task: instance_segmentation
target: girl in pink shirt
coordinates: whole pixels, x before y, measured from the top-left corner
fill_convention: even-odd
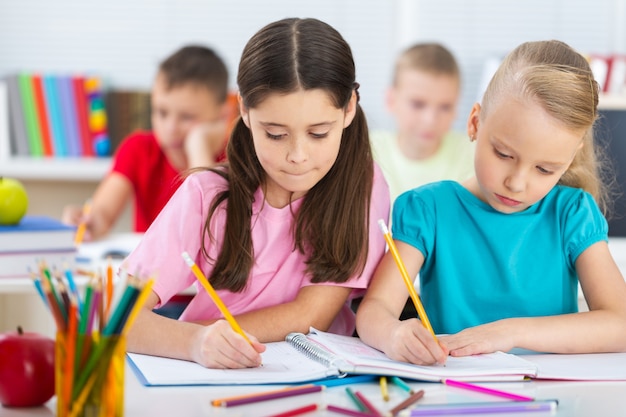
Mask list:
[[[309,326],[348,335],[354,331],[354,315],[349,307],[350,301],[363,293],[385,249],[385,242],[375,223],[389,216],[389,191],[380,171],[372,161],[366,119],[360,106],[353,59],[349,45],[334,28],[316,19],[285,19],[267,25],[251,38],[242,54],[238,74],[240,118],[233,131],[227,147],[227,165],[192,173],[182,184],[124,264],[126,271],[157,275],[157,281],[128,338],[128,351],[190,360],[215,369],[259,366],[265,342],[283,340],[290,331],[308,332]],[[181,257],[183,251],[189,252],[253,343],[232,330]],[[163,317],[151,311],[193,283],[199,290],[178,321]]]

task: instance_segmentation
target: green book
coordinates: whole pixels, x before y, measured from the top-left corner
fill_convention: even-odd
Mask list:
[[[23,111],[25,122],[28,141],[31,156],[43,156],[43,150],[40,126],[39,125],[33,90],[32,87],[31,76],[27,74],[19,74],[18,78],[20,93],[22,100]]]

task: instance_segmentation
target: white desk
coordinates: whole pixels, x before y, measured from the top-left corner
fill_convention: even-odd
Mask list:
[[[226,386],[204,387],[145,387],[140,384],[131,369],[126,366],[125,417],[167,417],[178,416],[185,417],[208,416],[231,417],[263,417],[313,403],[325,403],[355,409],[345,392],[345,386],[332,387],[322,392],[229,408],[213,407],[210,403],[212,399],[241,394],[275,389],[281,386]],[[555,413],[517,413],[514,415],[535,417],[550,416],[605,417],[626,415],[626,382],[577,382],[534,381],[481,384],[540,399],[559,399],[559,407]],[[409,383],[415,389],[425,389],[425,395],[420,404],[453,402],[492,401],[500,401],[493,397],[466,391],[436,383]],[[390,402],[383,402],[377,383],[351,384],[354,390],[360,391],[381,411],[388,410],[406,398],[407,394],[391,384],[389,386]],[[54,397],[45,407],[21,409],[0,408],[0,417],[54,416],[56,403]],[[304,416],[342,416],[324,411],[316,411]]]

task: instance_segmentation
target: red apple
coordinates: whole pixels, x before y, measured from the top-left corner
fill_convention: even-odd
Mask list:
[[[4,178],[0,176],[0,225],[13,225],[18,224],[27,211],[28,205],[28,197],[25,189],[21,182],[10,178]]]
[[[55,356],[55,341],[43,335],[31,332],[24,333],[19,326],[16,332],[0,334],[0,403],[6,407],[30,407],[42,405],[54,395],[55,389],[54,360]]]

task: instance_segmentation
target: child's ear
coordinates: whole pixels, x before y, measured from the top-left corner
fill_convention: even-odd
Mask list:
[[[250,129],[249,119],[249,115],[247,107],[244,105],[243,100],[239,92],[237,94],[237,100],[239,108],[239,112],[243,121],[246,126]]]
[[[343,128],[345,129],[346,128],[350,125],[354,118],[356,114],[357,104],[357,94],[354,90],[345,111]]]
[[[481,105],[479,103],[475,103],[472,108],[469,115],[467,123],[467,133],[471,140],[474,141],[478,132],[479,122],[481,109]]]

